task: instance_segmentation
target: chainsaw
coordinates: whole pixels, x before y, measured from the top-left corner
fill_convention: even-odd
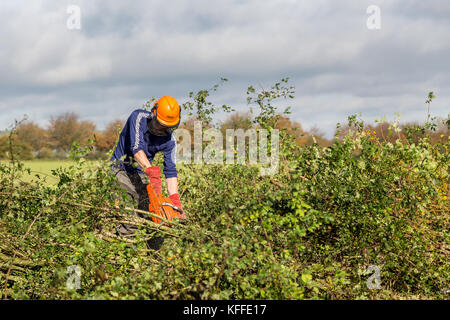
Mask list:
[[[178,218],[182,213],[182,209],[174,205],[171,199],[162,195],[163,194],[157,195],[150,183],[147,186],[147,191],[149,199],[149,212],[159,216],[169,221],[173,221],[174,218]],[[169,225],[156,217],[152,216],[151,218],[153,222],[167,226]]]

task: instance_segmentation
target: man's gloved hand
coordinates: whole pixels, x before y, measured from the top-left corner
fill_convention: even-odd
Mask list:
[[[179,195],[180,194],[176,193],[171,195],[168,197],[172,200],[173,204],[182,210],[182,214],[179,216],[180,220],[184,220],[186,219],[186,215],[182,207]]]
[[[157,195],[159,195],[162,193],[161,180],[161,171],[159,166],[152,166],[145,169],[145,173],[148,177],[150,181],[150,183],[154,190]]]

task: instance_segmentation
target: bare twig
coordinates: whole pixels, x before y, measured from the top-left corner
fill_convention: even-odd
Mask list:
[[[148,215],[159,219],[163,222],[173,225],[177,224],[175,223],[177,222],[167,220],[165,218],[147,211],[142,210],[128,207],[120,208],[120,206],[102,207],[98,207],[90,205],[65,201],[58,201],[61,203],[67,205],[75,206],[79,207],[95,209],[109,212],[114,209],[118,210],[122,209],[126,211],[140,213]],[[35,196],[20,195],[24,198],[43,199],[43,197]],[[8,195],[10,196],[14,194],[11,192],[0,192],[0,195]],[[182,228],[186,228],[184,225],[178,224],[177,225],[177,226]],[[117,214],[120,215],[119,211]],[[159,226],[160,225],[155,223],[155,224]]]

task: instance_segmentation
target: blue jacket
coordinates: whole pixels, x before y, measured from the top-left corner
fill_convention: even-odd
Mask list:
[[[163,173],[166,178],[177,177],[176,160],[176,141],[173,134],[165,136],[157,136],[150,133],[148,129],[148,123],[152,118],[155,115],[149,111],[138,109],[131,113],[120,135],[118,143],[111,159],[114,163],[112,165],[123,169],[129,172],[137,171],[143,173],[138,164],[137,169],[131,165],[130,160],[135,161],[133,157],[138,151],[143,150],[152,164],[156,152],[162,151],[164,154],[164,163]],[[121,158],[125,155],[126,156],[122,161]]]

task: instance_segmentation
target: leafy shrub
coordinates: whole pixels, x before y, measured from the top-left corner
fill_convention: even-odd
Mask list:
[[[43,184],[44,178],[37,177],[37,183],[19,184],[21,175],[28,170],[19,162],[0,165],[0,276],[3,281],[4,296],[19,299],[357,299],[444,299],[449,277],[448,254],[449,241],[448,186],[449,141],[432,145],[425,131],[417,144],[399,139],[394,143],[383,141],[364,130],[364,125],[351,116],[348,133],[325,148],[316,144],[298,149],[295,137],[282,129],[280,133],[280,164],[278,174],[271,176],[259,176],[258,166],[234,165],[180,165],[178,169],[180,180],[179,190],[190,219],[186,227],[179,225],[155,231],[150,224],[140,221],[140,231],[134,243],[113,237],[114,221],[126,218],[127,206],[132,206],[118,189],[108,169],[108,161],[98,161],[95,165],[86,166],[86,155],[93,150],[73,145],[71,167],[52,171],[59,183],[54,186]],[[270,92],[255,93],[261,114],[255,118],[259,125],[270,129],[277,111],[265,99],[288,98],[293,89],[283,87],[287,80],[273,86]],[[368,265],[378,265],[381,271],[381,289],[371,290],[366,286]],[[78,266],[81,272],[80,288],[76,290],[67,287],[69,266]],[[164,235],[164,242],[159,250],[147,249],[145,238]],[[209,118],[213,113],[205,111],[206,95],[203,91],[190,106],[192,110],[198,103],[203,116]]]

